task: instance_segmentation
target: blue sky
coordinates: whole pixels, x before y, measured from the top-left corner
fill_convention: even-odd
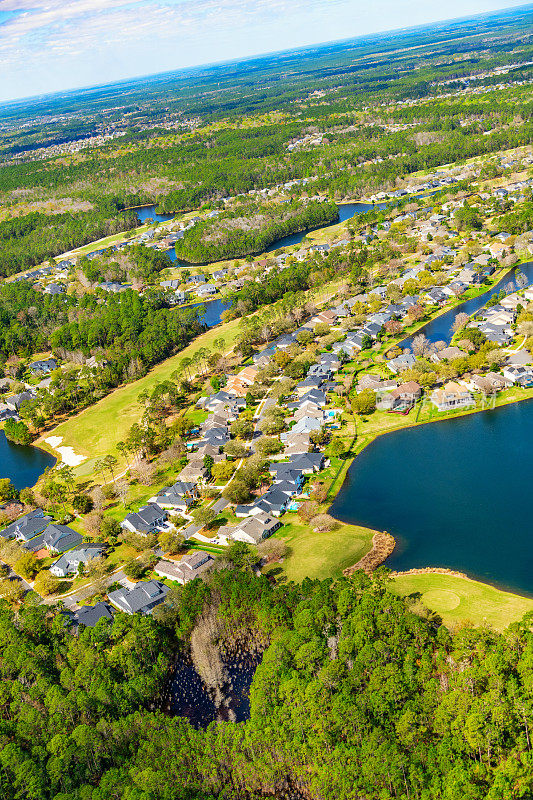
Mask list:
[[[431,0],[71,0],[0,0],[0,101],[95,84],[195,65],[214,62],[415,25],[524,4],[522,0],[450,0],[445,4]]]

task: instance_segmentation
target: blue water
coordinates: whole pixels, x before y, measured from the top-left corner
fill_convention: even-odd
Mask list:
[[[202,303],[196,303],[192,305],[193,309],[195,307],[205,306],[206,312],[202,318],[202,321],[210,328],[218,325],[221,321],[221,316],[222,312],[230,307],[231,303],[223,301],[220,298]]]
[[[390,433],[378,438],[355,459],[349,470],[343,487],[330,508],[330,513],[340,520],[392,533],[397,541],[397,548],[385,565],[398,570],[429,566],[450,568],[513,590],[533,595],[533,529],[529,504],[533,479],[533,404],[530,400],[477,414]]]
[[[399,346],[403,349],[411,347],[414,336],[423,333],[430,342],[442,341],[449,342],[453,334],[452,326],[458,313],[465,313],[471,316],[481,309],[488,301],[491,296],[497,293],[509,283],[514,283],[515,273],[518,268],[528,279],[528,283],[533,281],[533,262],[528,262],[517,266],[512,272],[508,273],[491,289],[482,295],[464,302],[429,322],[414,334],[401,342]]]
[[[376,208],[382,209],[386,207],[388,203],[382,203],[376,206],[366,203],[347,203],[339,204],[339,222],[345,221],[351,218],[357,214],[364,213]],[[304,237],[311,231],[308,230],[288,235],[277,240],[267,247],[265,252],[272,252],[278,249],[301,243]]]
[[[15,487],[19,490],[26,487],[33,486],[46,468],[55,464],[56,460],[52,455],[35,447],[17,445],[6,439],[4,433],[0,430],[0,478],[9,478]]]
[[[159,222],[167,221],[173,218],[175,214],[160,214],[155,211],[156,205],[148,205],[140,207],[134,209],[141,224],[145,222],[148,219]]]

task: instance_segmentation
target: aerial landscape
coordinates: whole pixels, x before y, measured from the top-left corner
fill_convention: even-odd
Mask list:
[[[364,8],[359,0],[227,1],[219,15],[206,0],[138,0],[0,1],[0,363],[0,799],[11,800],[509,800],[533,797],[533,358],[533,5],[391,3]]]

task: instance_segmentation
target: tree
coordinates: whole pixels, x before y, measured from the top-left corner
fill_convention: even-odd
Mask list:
[[[241,458],[245,456],[248,452],[245,446],[241,442],[234,440],[230,440],[224,445],[223,450],[225,454],[233,458]]]
[[[38,573],[35,579],[34,587],[35,591],[43,597],[53,594],[58,589],[58,581],[52,576],[48,570],[43,570]]]
[[[29,445],[34,438],[25,423],[21,421],[16,422],[13,418],[8,418],[4,424],[4,432],[6,437],[18,444]]]
[[[174,554],[179,553],[184,546],[185,542],[185,539],[183,535],[172,531],[164,531],[159,534],[158,539],[160,545],[163,551],[170,554]]]
[[[125,574],[130,580],[135,581],[140,580],[143,576],[146,568],[140,564],[138,560],[132,559],[124,564],[123,570]]]
[[[236,437],[242,440],[250,439],[252,435],[254,430],[254,426],[252,422],[248,420],[242,419],[238,419],[233,422],[230,427],[231,434]]]
[[[203,458],[203,466],[206,471],[206,475],[207,479],[211,478],[214,461],[213,457],[206,453]]]
[[[412,344],[413,354],[418,358],[424,357],[429,354],[431,348],[431,344],[425,335],[421,333],[414,337]]]
[[[216,517],[216,513],[213,509],[209,508],[199,508],[192,513],[193,519],[196,525],[200,526],[200,528],[209,528],[215,519]]]
[[[346,447],[344,441],[338,437],[334,437],[331,442],[329,446],[329,451],[332,456],[337,457],[342,456],[346,451]]]
[[[216,464],[215,464],[212,470],[212,475],[216,482],[227,482],[231,477],[235,469],[234,465],[229,461],[222,461]]]
[[[361,341],[361,350],[365,350],[373,348],[372,347],[373,341],[370,335],[366,334],[364,334]]]
[[[17,497],[18,493],[9,478],[0,478],[0,502],[4,502],[8,500],[14,499]]]
[[[464,312],[460,312],[460,313],[456,315],[452,328],[453,332],[455,333],[465,327],[469,320],[469,316]]]
[[[247,502],[250,498],[250,488],[241,480],[235,478],[222,492],[223,497],[233,504],[238,505]]]
[[[243,542],[236,541],[228,548],[225,555],[228,560],[236,566],[242,569],[251,569],[257,562],[258,558],[257,554],[252,550],[250,546]]]
[[[325,532],[334,530],[339,527],[338,521],[328,514],[320,514],[313,518],[310,522],[311,527],[318,532]]]
[[[16,573],[31,581],[39,570],[39,563],[34,553],[28,552],[20,556],[16,562],[14,568]]]
[[[376,396],[375,392],[369,389],[364,389],[352,397],[352,408],[355,413],[362,415],[371,413],[375,410],[376,404]]]
[[[258,453],[263,457],[280,453],[283,449],[283,445],[280,440],[274,437],[262,436],[255,442],[255,447]]]
[[[93,502],[90,496],[81,493],[76,495],[72,498],[72,504],[74,509],[80,513],[86,514],[92,510],[93,506]]]

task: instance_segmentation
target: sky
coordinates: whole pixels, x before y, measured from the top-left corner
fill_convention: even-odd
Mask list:
[[[110,82],[127,78],[293,48],[316,43],[334,41],[380,31],[412,26],[524,4],[524,0],[449,0],[445,3],[426,0],[0,0],[0,101]]]

